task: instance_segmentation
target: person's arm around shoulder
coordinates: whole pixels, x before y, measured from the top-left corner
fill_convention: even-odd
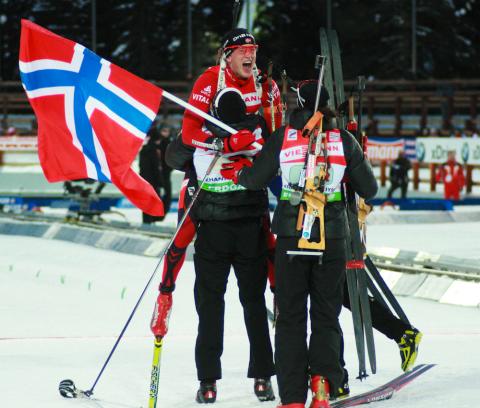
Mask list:
[[[374,197],[378,190],[378,185],[371,166],[361,147],[354,137],[348,131],[342,130],[341,132],[347,166],[346,171],[349,181],[357,193],[363,198],[368,200]]]
[[[251,190],[258,190],[266,187],[271,180],[277,175],[279,167],[279,156],[283,141],[284,127],[278,129],[270,136],[253,163],[253,167],[245,167],[240,171],[237,183]]]

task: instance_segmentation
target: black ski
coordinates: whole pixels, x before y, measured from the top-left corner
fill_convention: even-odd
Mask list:
[[[373,331],[371,316],[370,305],[368,295],[367,279],[365,270],[362,266],[361,268],[356,269],[356,273],[361,314],[371,370],[374,375],[376,372],[376,356]],[[334,76],[336,106],[337,108],[344,104],[345,98],[343,76],[343,71],[341,61],[341,53],[337,33],[333,30],[329,30],[327,35],[329,40],[332,56],[332,64]],[[350,200],[349,204],[350,210],[349,220],[354,221],[350,223],[350,231],[352,241],[354,260],[363,260],[365,249],[364,243],[362,242],[361,235],[357,220],[358,220],[357,203]],[[341,115],[338,119],[340,128],[346,128],[346,123],[345,116]],[[359,114],[359,123],[360,121],[360,111]]]
[[[355,269],[350,269],[346,271],[346,277],[353,323],[357,353],[359,365],[359,378],[362,379],[367,376],[365,358],[365,341],[363,321],[360,310],[360,299],[357,284],[357,275]],[[328,105],[330,109],[336,111],[332,65],[333,60],[331,47],[326,30],[322,27],[320,30],[320,42],[322,54],[327,57],[325,71],[324,84],[329,94],[329,98]],[[347,253],[352,254],[353,249],[350,241],[347,240]]]
[[[360,298],[357,283],[357,269],[347,269],[346,274],[347,285],[349,294],[350,308],[352,315],[354,332],[359,366],[359,373],[358,378],[362,379],[367,378],[365,354],[365,340],[363,319],[360,310]],[[347,253],[351,254],[351,244],[347,240]]]
[[[343,408],[352,407],[379,401],[387,400],[393,397],[394,394],[417,378],[421,375],[435,366],[435,364],[423,364],[415,367],[411,370],[382,385],[364,393],[344,399],[332,402],[331,404],[331,408]]]
[[[359,379],[366,377],[365,358],[365,342],[367,349],[372,373],[376,373],[376,357],[368,291],[366,274],[363,267],[364,246],[362,242],[359,228],[356,198],[355,192],[347,184],[346,188],[347,214],[351,240],[348,251],[354,263],[349,262],[350,266],[347,270],[347,283],[349,291],[359,362]],[[330,54],[333,84],[331,88],[335,90],[335,94],[330,94],[330,99],[335,99],[334,105],[336,109],[345,102],[343,74],[338,36],[334,30],[321,30],[321,37],[326,37]],[[345,117],[341,115],[338,119],[338,127],[342,129],[346,127]]]
[[[364,325],[365,334],[366,342],[370,365],[371,371],[374,375],[376,372],[376,356],[373,330],[369,298],[368,294],[368,290],[366,273],[364,268],[360,269],[357,269],[357,277],[358,289],[360,301],[361,312]]]

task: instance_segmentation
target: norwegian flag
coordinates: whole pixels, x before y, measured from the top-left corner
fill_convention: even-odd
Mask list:
[[[112,183],[135,205],[143,211],[152,215],[164,215],[163,203],[152,186],[132,170],[131,165],[143,143],[146,133],[155,117],[162,99],[161,89],[100,57],[81,45],[57,35],[27,20],[22,20],[19,63],[21,80],[38,121],[38,149],[41,166],[48,181],[53,182],[88,178]]]

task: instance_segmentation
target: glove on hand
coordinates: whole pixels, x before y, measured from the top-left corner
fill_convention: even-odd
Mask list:
[[[168,324],[172,306],[173,302],[172,293],[164,293],[160,292],[158,296],[153,313],[150,325],[152,333],[157,337],[163,337],[167,334],[168,330]]]
[[[232,135],[228,137],[223,139],[224,145],[224,153],[231,153],[250,149],[250,145],[256,141],[256,137],[252,132],[247,129],[243,129]]]
[[[236,185],[238,182],[238,176],[240,171],[245,167],[251,167],[253,162],[243,157],[230,157],[231,162],[222,164],[222,169],[220,173],[223,177],[232,180]]]

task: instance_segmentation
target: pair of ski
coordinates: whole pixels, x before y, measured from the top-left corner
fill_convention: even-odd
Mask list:
[[[331,408],[344,408],[357,406],[361,405],[390,399],[394,394],[417,378],[421,375],[435,366],[435,364],[422,364],[413,368],[411,371],[407,372],[384,384],[364,393],[340,400],[335,401],[331,403]]]
[[[347,242],[348,263],[346,277],[353,322],[356,346],[359,363],[359,373],[358,378],[362,380],[367,377],[365,352],[367,351],[372,373],[376,374],[376,356],[370,307],[369,290],[375,299],[389,310],[393,309],[399,318],[409,325],[409,322],[405,314],[368,255],[364,258],[365,252],[365,235],[360,230],[358,219],[358,208],[359,198],[348,182],[344,185],[349,234],[350,238]],[[337,127],[341,129],[347,129],[347,119],[342,112],[347,101],[345,96],[340,49],[337,33],[333,30],[320,29],[320,42],[322,54],[327,57],[324,84],[330,96],[328,103],[330,108],[334,111],[341,111],[337,119]],[[358,125],[353,116],[353,96],[348,129],[352,131],[352,123],[356,139],[362,146],[361,121],[361,98],[364,86],[363,77],[359,77],[358,86],[359,98],[358,119]]]

